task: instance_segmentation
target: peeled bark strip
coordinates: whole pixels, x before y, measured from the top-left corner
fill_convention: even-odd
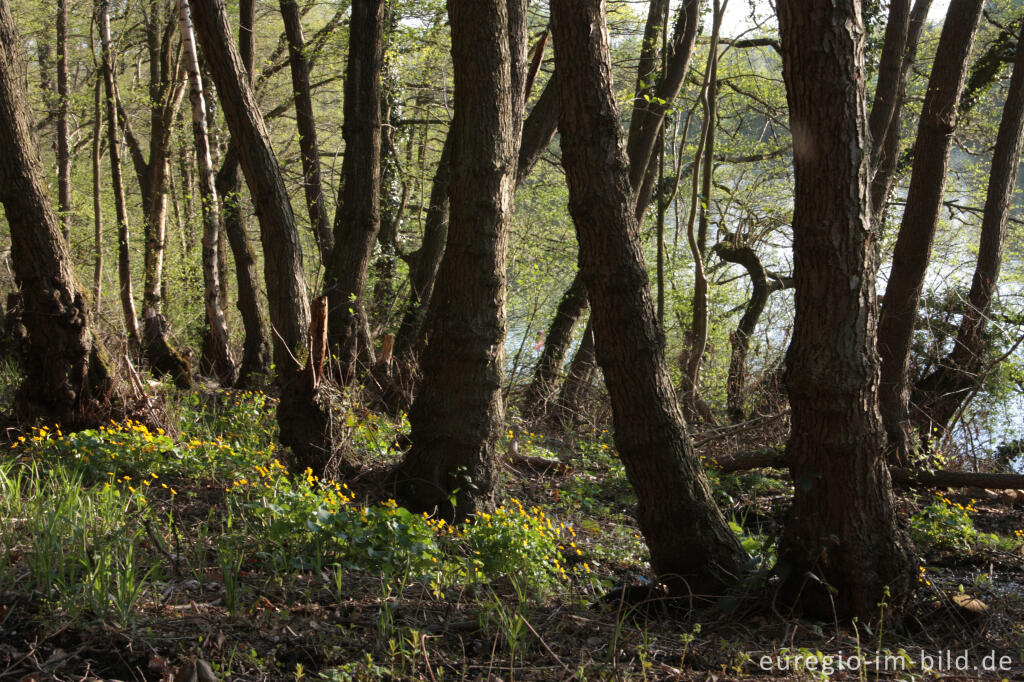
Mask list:
[[[921,434],[930,435],[936,430],[944,430],[971,392],[979,386],[987,346],[985,334],[991,303],[996,293],[1009,216],[1024,140],[1024,49],[1018,48],[993,153],[975,272],[953,349],[932,373],[919,381],[914,390],[914,410],[910,418]],[[1017,44],[1024,48],[1024,29]]]
[[[490,504],[496,482],[496,445],[504,426],[504,407],[501,394],[505,331],[505,259],[521,133],[526,63],[526,0],[453,0],[449,3],[455,87],[448,245],[440,267],[427,321],[429,340],[422,357],[423,384],[410,409],[412,447],[395,473],[398,495],[417,509],[436,509],[449,518],[463,517]]]
[[[235,379],[235,365],[231,355],[227,325],[224,317],[219,285],[220,277],[218,256],[220,224],[218,201],[210,152],[205,103],[201,76],[191,20],[191,12],[188,0],[178,0],[178,6],[184,52],[185,66],[189,76],[193,127],[203,219],[202,255],[204,282],[204,302],[214,374],[223,386],[231,386]]]
[[[20,44],[7,0],[0,0],[0,150],[0,196],[10,229],[13,267],[23,306],[21,319],[28,342],[23,360],[24,379],[15,396],[15,410],[19,419],[26,422],[42,419],[73,428],[109,420],[113,385],[104,347],[93,331],[87,298],[77,281],[58,217],[48,202],[43,171],[32,137],[28,105],[24,98],[21,69],[13,49]]]
[[[880,406],[893,462],[904,463],[913,447],[910,434],[907,374],[913,333],[922,289],[929,262],[943,196],[960,98],[968,68],[968,61],[984,5],[984,0],[952,0],[947,13],[924,101],[914,152],[914,166],[901,226],[893,254],[893,262],[885,293],[878,328],[878,348],[881,358]]]
[[[343,135],[346,144],[335,224],[334,245],[326,270],[324,287],[330,301],[329,342],[337,357],[341,381],[348,383],[355,378],[359,370],[370,368],[375,362],[363,298],[369,263],[380,226],[381,73],[383,65],[383,46],[384,0],[353,0],[348,63],[346,69]]]
[[[281,396],[277,414],[281,442],[295,453],[294,467],[301,470],[307,466],[321,474],[329,463],[331,455],[330,426],[327,412],[319,403],[317,393],[304,378],[303,369],[308,355],[309,303],[299,238],[291,206],[276,158],[269,143],[269,134],[251,88],[228,25],[223,0],[194,0],[192,4],[194,24],[222,102],[226,119],[239,153],[240,162],[259,218],[265,257],[264,273],[271,320],[274,330],[273,345]]]
[[[740,579],[746,556],[713,499],[705,476],[693,450],[669,376],[640,242],[622,130],[611,86],[609,45],[602,0],[555,0],[551,4],[560,104],[559,126],[572,215],[580,245],[580,271],[591,301],[598,362],[603,369],[612,404],[616,447],[638,499],[638,520],[651,554],[652,569],[676,596],[714,593]]]
[[[874,251],[870,244],[869,145],[865,91],[864,28],[858,0],[840,0],[808,13],[804,0],[784,0],[778,5],[785,82],[794,144],[795,208],[793,217],[795,302],[796,312],[792,341],[786,357],[786,381],[791,409],[791,432],[787,447],[796,494],[781,537],[778,567],[782,598],[815,617],[866,620],[877,615],[879,603],[890,590],[889,609],[899,614],[916,586],[916,566],[909,537],[897,526],[891,482],[884,460],[884,434],[877,406],[879,361],[875,349]]]

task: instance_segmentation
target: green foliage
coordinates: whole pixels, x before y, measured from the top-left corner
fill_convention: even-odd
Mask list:
[[[940,549],[971,549],[979,542],[991,543],[995,541],[995,535],[978,532],[968,512],[977,512],[972,503],[965,507],[939,494],[932,503],[916,512],[911,518],[911,534],[914,541],[920,545]]]

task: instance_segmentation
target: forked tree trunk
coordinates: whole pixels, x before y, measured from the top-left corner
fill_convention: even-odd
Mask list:
[[[300,470],[308,466],[320,475],[330,462],[331,450],[329,415],[320,403],[315,387],[303,371],[308,355],[310,310],[300,242],[290,202],[277,161],[269,142],[270,137],[229,29],[223,0],[197,0],[192,3],[194,23],[222,102],[226,119],[239,153],[239,158],[260,222],[265,261],[264,274],[274,338],[274,357],[281,394],[277,415],[281,442],[295,453],[294,467]]]
[[[234,260],[238,296],[237,307],[241,315],[244,332],[243,348],[236,386],[242,389],[258,384],[258,377],[269,372],[271,354],[265,316],[260,306],[257,284],[259,280],[254,253],[246,232],[245,221],[241,211],[241,197],[242,185],[239,169],[237,147],[231,139],[216,176],[215,187],[221,202],[221,217]],[[254,65],[254,0],[242,0],[239,4],[239,50],[248,83],[252,84]]]
[[[985,331],[992,301],[996,293],[1009,216],[1024,139],[1024,33],[1022,31],[994,148],[975,271],[953,349],[933,372],[919,381],[914,390],[912,422],[921,434],[930,434],[935,430],[944,430],[971,393],[980,385],[987,347]]]
[[[884,460],[884,434],[878,410],[878,359],[874,344],[875,319],[874,252],[870,244],[868,132],[865,96],[864,29],[858,0],[840,0],[808,13],[804,0],[786,0],[778,4],[784,75],[794,140],[795,206],[793,221],[794,242],[795,320],[792,341],[786,357],[788,394],[793,416],[787,451],[796,492],[780,543],[778,571],[783,580],[780,592],[786,600],[816,617],[866,620],[877,615],[879,601],[888,600],[890,610],[898,614],[912,596],[916,583],[916,566],[909,537],[897,526],[891,482]]]
[[[110,367],[102,344],[94,332],[87,298],[77,281],[60,223],[47,198],[43,170],[32,137],[28,106],[15,50],[20,44],[7,0],[0,0],[0,149],[0,196],[10,229],[13,267],[23,306],[21,317],[28,341],[23,363],[24,379],[15,396],[15,410],[19,419],[27,423],[40,419],[59,423],[67,428],[100,423],[109,419],[113,386]]]
[[[122,172],[115,103],[117,98],[111,51],[111,42],[109,19],[109,0],[97,0],[96,12],[101,42],[102,60],[102,68],[105,87],[108,146],[116,215],[118,226],[118,271],[121,307],[130,349],[138,351],[142,343],[135,309],[130,262],[129,227]]]
[[[461,518],[490,503],[496,481],[496,445],[504,426],[504,407],[501,394],[505,335],[505,259],[516,169],[522,129],[526,52],[526,0],[452,0],[448,6],[451,25],[455,88],[448,244],[440,268],[427,321],[429,341],[422,355],[423,383],[410,411],[413,446],[395,473],[399,496],[418,510],[437,509],[448,518]]]
[[[383,46],[384,0],[353,0],[348,63],[346,69],[343,135],[346,144],[334,230],[334,247],[326,268],[324,289],[330,301],[329,344],[336,354],[340,378],[345,384],[355,379],[359,371],[371,367],[374,360],[364,298],[364,290],[371,256],[380,226],[381,73],[383,66]]]
[[[208,136],[205,102],[198,58],[191,21],[191,12],[188,0],[178,0],[185,65],[189,76],[193,126],[203,221],[202,258],[204,281],[204,304],[211,356],[214,374],[223,386],[231,386],[235,379],[235,366],[231,355],[227,325],[224,317],[219,285],[220,278],[218,254],[220,225],[217,197]]]
[[[674,596],[714,593],[740,579],[746,556],[715,503],[704,472],[694,453],[668,373],[661,336],[643,258],[622,131],[612,88],[609,47],[603,0],[553,0],[551,8],[560,101],[560,132],[572,214],[580,245],[580,269],[591,303],[598,362],[602,367],[612,404],[616,446],[638,500],[638,522],[651,553],[652,568]]]
[[[984,0],[952,0],[949,6],[924,100],[914,152],[914,167],[900,229],[894,249],[892,264],[878,326],[878,348],[881,358],[880,406],[893,463],[905,463],[914,446],[911,439],[908,406],[908,367],[913,333],[922,289],[929,262],[943,196],[960,97],[968,69],[968,60],[984,6]]]

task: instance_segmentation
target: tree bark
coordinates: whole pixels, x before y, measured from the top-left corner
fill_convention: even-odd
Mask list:
[[[534,376],[521,401],[523,414],[534,420],[543,419],[547,414],[551,403],[557,392],[559,380],[562,376],[562,367],[571,343],[574,331],[579,321],[587,311],[588,305],[586,287],[578,272],[562,297],[546,335],[543,349],[534,371]]]
[[[322,263],[328,262],[333,240],[330,230],[326,202],[321,179],[319,154],[309,78],[309,64],[305,54],[305,45],[298,5],[294,0],[280,0],[279,4],[288,43],[289,58],[303,175],[303,184],[310,224]],[[351,35],[364,31],[353,22]]]
[[[238,151],[241,165],[259,218],[265,257],[264,272],[271,320],[274,330],[274,357],[281,394],[277,415],[282,443],[295,453],[294,467],[300,470],[309,467],[319,474],[328,466],[331,453],[329,416],[318,401],[317,393],[302,371],[308,355],[309,304],[300,243],[291,206],[275,155],[269,144],[269,135],[228,26],[223,0],[196,0],[193,4],[193,20],[219,93],[227,122]]]
[[[1010,209],[1024,142],[1024,50],[1018,48],[994,148],[975,270],[953,349],[932,373],[921,379],[914,388],[914,411],[910,419],[920,434],[930,436],[934,430],[944,430],[964,402],[981,381],[980,373],[987,349],[986,328],[992,301],[996,293]],[[1017,43],[1024,48],[1024,29]]]
[[[70,140],[68,126],[69,95],[67,57],[67,0],[58,0],[56,25],[57,39],[57,112],[56,133],[58,184],[58,210],[64,238],[70,245],[71,231],[71,184],[70,180],[71,162]]]
[[[111,51],[111,42],[109,20],[109,0],[97,0],[96,11],[101,43],[103,75],[105,86],[108,147],[116,214],[118,226],[118,273],[122,313],[128,338],[129,347],[136,351],[140,348],[141,338],[135,309],[130,262],[129,229],[128,216],[125,198],[117,126],[117,119],[115,103],[117,98]]]
[[[94,310],[98,314],[101,308],[103,275],[103,225],[100,158],[101,154],[102,119],[101,93],[102,83],[101,69],[97,69],[94,89],[93,124],[93,135],[91,152],[92,170],[92,183],[94,222],[94,243],[93,294]]]
[[[968,68],[968,60],[984,5],[984,0],[952,0],[947,13],[923,105],[914,152],[914,167],[901,226],[894,249],[892,264],[878,326],[878,348],[881,358],[880,406],[892,462],[905,463],[913,446],[911,439],[908,406],[908,366],[913,332],[923,284],[929,261],[945,184],[953,135],[956,128],[958,105]]]
[[[452,0],[449,4],[455,85],[448,245],[440,267],[427,321],[429,341],[422,355],[423,383],[410,411],[413,445],[395,474],[399,495],[417,509],[437,509],[448,518],[462,518],[490,504],[496,480],[496,445],[504,426],[504,407],[501,394],[505,331],[505,259],[517,161],[521,141],[526,63],[526,2],[522,0]]]
[[[746,556],[715,503],[701,466],[695,456],[667,370],[661,330],[657,322],[641,246],[622,131],[611,86],[609,45],[602,0],[554,0],[551,4],[559,92],[561,144],[570,197],[569,205],[580,245],[580,271],[591,301],[598,362],[602,367],[612,404],[616,447],[638,499],[638,522],[651,553],[652,569],[676,596],[713,593],[739,579]]]
[[[594,337],[592,322],[592,318],[588,317],[579,347],[569,364],[565,379],[559,392],[555,414],[560,422],[567,424],[572,424],[580,422],[596,368]]]
[[[28,342],[23,360],[24,378],[15,396],[15,413],[24,423],[42,419],[70,428],[100,423],[109,419],[114,387],[104,347],[92,328],[92,314],[76,277],[59,221],[48,200],[42,166],[32,138],[29,111],[15,51],[20,44],[7,0],[0,0],[0,149],[0,199],[10,228],[12,259],[23,308],[21,316]]]
[[[218,239],[221,225],[208,135],[205,102],[198,58],[191,20],[191,11],[188,0],[178,0],[185,65],[189,76],[193,126],[203,221],[202,256],[204,283],[204,304],[213,372],[223,386],[232,386],[235,380],[235,366],[230,350],[228,329],[224,315],[220,289],[219,252]]]
[[[371,255],[380,227],[381,72],[383,65],[383,46],[384,0],[353,0],[348,63],[346,69],[343,135],[346,144],[334,230],[334,245],[326,270],[324,287],[330,303],[329,328],[329,344],[336,354],[340,378],[345,383],[352,381],[361,369],[367,369],[373,365],[374,358],[364,300],[364,291]]]
[[[778,4],[784,76],[794,141],[795,207],[793,220],[795,301],[796,311],[792,341],[786,356],[786,381],[791,409],[791,433],[787,446],[796,493],[780,542],[778,567],[783,598],[816,617],[866,620],[876,615],[882,599],[898,614],[913,595],[916,568],[909,538],[897,525],[890,477],[883,458],[884,434],[877,406],[878,360],[873,341],[875,328],[874,251],[870,246],[869,141],[864,84],[864,30],[859,0],[819,3],[809,12],[805,0],[786,0]]]

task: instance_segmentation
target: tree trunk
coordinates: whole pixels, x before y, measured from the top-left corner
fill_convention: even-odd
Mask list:
[[[71,159],[70,140],[68,126],[68,117],[69,99],[67,57],[67,0],[58,0],[56,25],[57,39],[57,91],[58,103],[56,129],[58,185],[58,211],[64,238],[70,244],[71,230],[71,185],[70,181]]]
[[[245,388],[258,384],[257,377],[268,374],[271,352],[267,337],[267,323],[259,302],[257,290],[258,276],[255,257],[246,232],[244,216],[241,211],[241,181],[236,143],[232,138],[216,176],[215,187],[221,201],[221,217],[234,260],[238,295],[237,306],[241,316],[244,332],[243,350],[236,387]],[[239,50],[248,80],[252,84],[254,65],[254,0],[242,0],[239,4]]]
[[[985,332],[991,304],[996,293],[1008,220],[1024,139],[1024,50],[1018,48],[994,148],[975,271],[953,349],[932,373],[920,380],[915,387],[913,402],[916,408],[910,420],[922,435],[931,435],[934,430],[944,430],[971,392],[979,386],[987,347]],[[1024,48],[1024,30],[1018,43]]]
[[[190,93],[193,126],[203,221],[202,258],[204,281],[204,304],[213,372],[222,385],[231,386],[235,380],[235,365],[231,355],[227,325],[224,316],[219,284],[220,278],[218,253],[220,225],[217,197],[207,129],[205,102],[197,52],[195,44],[188,0],[178,0],[185,65],[191,84]]]
[[[346,69],[343,135],[346,144],[335,223],[334,244],[327,267],[324,289],[330,301],[329,344],[337,356],[340,379],[345,383],[352,381],[360,369],[367,369],[373,365],[374,358],[363,296],[370,259],[380,226],[381,71],[383,66],[383,46],[384,0],[353,0],[348,63]]]
[[[534,420],[542,419],[548,414],[549,406],[556,394],[566,353],[568,352],[577,323],[587,311],[588,303],[586,286],[577,272],[570,286],[563,295],[547,333],[542,353],[537,363],[532,380],[522,399],[523,414]]]
[[[736,330],[729,336],[732,349],[727,380],[727,406],[730,419],[735,423],[743,420],[746,413],[744,407],[745,400],[746,358],[750,340],[771,293],[793,286],[792,279],[769,274],[755,251],[750,246],[739,246],[728,240],[719,242],[712,248],[721,260],[742,265],[751,279],[752,293]]]
[[[97,0],[96,10],[101,42],[103,76],[105,85],[108,147],[118,229],[118,268],[121,308],[128,338],[129,347],[136,351],[140,348],[141,338],[135,308],[130,263],[129,226],[122,174],[115,102],[117,98],[112,56],[110,50],[109,0]]]
[[[693,451],[665,363],[661,330],[657,321],[640,242],[622,130],[611,85],[609,45],[602,0],[555,0],[551,4],[560,104],[559,130],[570,197],[569,205],[580,244],[580,271],[590,298],[597,353],[612,402],[616,447],[638,499],[638,521],[651,553],[652,568],[675,596],[712,593],[740,579],[746,556],[715,503],[701,467]]]
[[[93,294],[94,310],[98,314],[101,309],[103,272],[103,247],[102,236],[103,230],[100,159],[101,153],[102,119],[101,94],[102,83],[100,74],[98,69],[94,91],[94,100],[93,113],[94,117],[91,156],[92,166],[94,225],[94,245]]]
[[[193,20],[217,88],[260,223],[265,257],[264,273],[271,320],[274,330],[274,357],[281,394],[277,415],[282,443],[294,451],[296,469],[311,468],[321,474],[327,466],[331,455],[330,426],[327,411],[319,404],[317,392],[302,370],[308,355],[309,304],[300,243],[291,206],[276,158],[270,146],[268,132],[229,29],[223,0],[198,0],[193,3]]]
[[[69,428],[100,423],[109,419],[113,386],[110,367],[102,343],[94,333],[86,295],[79,288],[59,220],[48,201],[43,171],[32,137],[28,108],[15,51],[20,44],[7,0],[0,0],[0,149],[0,197],[10,228],[13,267],[23,306],[21,316],[28,342],[23,362],[24,379],[15,396],[15,413],[26,424],[40,418]]]
[[[309,78],[309,65],[304,51],[305,45],[298,5],[294,0],[280,0],[279,4],[288,43],[289,58],[303,175],[303,185],[311,227],[322,264],[328,263],[333,240],[330,230],[326,203],[321,178],[319,155]]]
[[[959,102],[968,68],[968,60],[984,6],[984,0],[952,0],[947,13],[923,105],[914,152],[914,167],[901,226],[894,249],[892,263],[878,326],[878,348],[881,358],[880,406],[893,462],[905,463],[912,448],[908,408],[908,366],[913,333],[923,284],[929,261],[943,195]]]
[[[588,318],[579,347],[569,364],[565,379],[559,392],[554,415],[562,424],[575,424],[582,421],[582,417],[596,367],[595,351],[592,318]]]
[[[438,275],[427,321],[429,341],[422,355],[423,383],[410,411],[413,445],[395,474],[399,495],[417,509],[437,509],[448,518],[461,518],[490,503],[496,481],[495,448],[505,424],[501,392],[505,333],[505,260],[516,169],[521,137],[526,63],[526,2],[522,0],[453,0],[448,5],[452,34],[455,112],[453,123],[449,239]]]
[[[792,425],[787,450],[796,492],[781,538],[777,571],[784,580],[780,590],[784,598],[817,618],[874,618],[883,598],[897,614],[913,595],[916,566],[908,536],[897,527],[891,481],[883,457],[884,435],[877,406],[878,360],[874,345],[875,302],[870,225],[867,111],[865,100],[864,28],[858,0],[842,0],[808,13],[805,0],[786,0],[778,5],[785,82],[794,141],[795,203],[793,222],[796,320],[785,364]]]

